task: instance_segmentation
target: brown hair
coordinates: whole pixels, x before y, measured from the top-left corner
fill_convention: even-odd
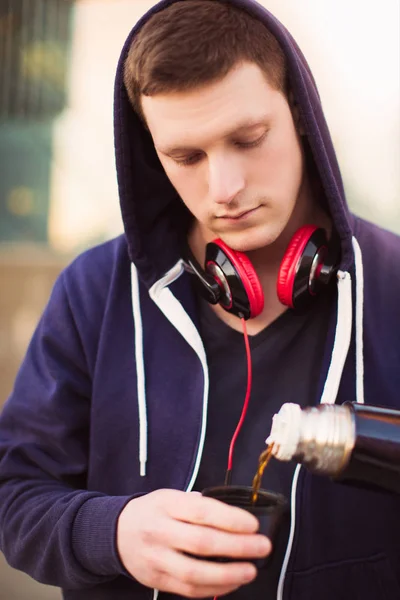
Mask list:
[[[226,76],[237,63],[247,61],[256,63],[266,74],[269,84],[286,95],[287,91],[287,73],[285,56],[277,40],[262,23],[244,11],[239,9],[220,0],[181,0],[151,17],[141,29],[131,45],[125,64],[124,81],[131,104],[137,113],[143,118],[141,103],[141,95],[149,96],[164,93],[190,90],[202,85],[216,81]]]

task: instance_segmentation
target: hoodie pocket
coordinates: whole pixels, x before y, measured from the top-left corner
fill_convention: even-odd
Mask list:
[[[389,560],[383,553],[365,559],[351,560],[332,563],[292,574],[289,585],[289,599],[294,600],[400,600],[400,585]]]

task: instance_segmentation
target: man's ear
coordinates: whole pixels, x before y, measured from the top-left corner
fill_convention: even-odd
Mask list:
[[[298,105],[296,102],[292,91],[290,90],[288,95],[289,103],[295,125],[299,135],[303,136],[306,135],[305,129],[303,123]]]

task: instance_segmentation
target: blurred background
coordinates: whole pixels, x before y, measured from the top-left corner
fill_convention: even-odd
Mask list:
[[[114,166],[112,123],[113,82],[116,64],[124,41],[134,23],[155,2],[145,0],[0,0],[0,407],[11,391],[16,371],[58,273],[77,253],[122,232]],[[263,4],[287,26],[302,47],[316,78],[340,163],[350,206],[354,212],[400,234],[400,5],[398,0],[301,0],[263,0]],[[60,599],[60,593],[53,588],[42,586],[8,567],[0,553],[0,600]]]

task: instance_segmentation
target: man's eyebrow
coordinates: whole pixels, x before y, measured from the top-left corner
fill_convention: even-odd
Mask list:
[[[254,129],[261,126],[267,126],[269,119],[269,115],[265,115],[256,119],[250,119],[239,123],[235,126],[227,133],[222,137],[226,138],[230,138],[238,134],[246,132],[251,129]],[[170,145],[172,146],[164,146],[166,147],[156,146],[158,151],[167,156],[176,155],[183,155],[192,152],[201,150],[199,148],[191,146],[176,146]]]

